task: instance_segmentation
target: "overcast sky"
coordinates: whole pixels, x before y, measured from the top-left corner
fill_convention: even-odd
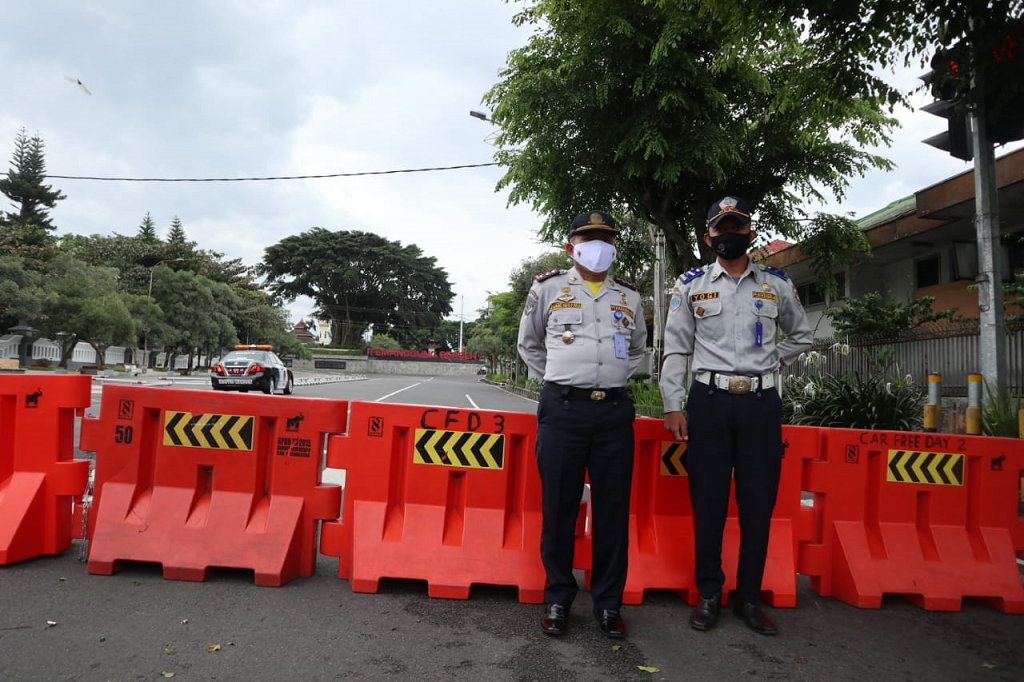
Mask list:
[[[529,32],[510,23],[519,5],[497,0],[180,1],[160,3],[131,0],[25,2],[0,0],[0,169],[7,169],[20,129],[43,138],[48,172],[54,175],[181,178],[281,176],[371,172],[491,163],[494,150],[487,140],[494,127],[468,115],[499,76],[508,52],[526,43]],[[512,269],[548,250],[534,237],[541,220],[526,206],[507,207],[507,194],[494,192],[502,169],[485,167],[446,171],[268,182],[142,183],[51,180],[68,197],[51,213],[60,233],[133,235],[148,210],[163,237],[175,215],[198,246],[256,265],[269,245],[313,227],[369,231],[404,244],[415,243],[448,272],[455,294],[454,315],[474,320],[488,293],[506,290]],[[888,156],[898,164],[897,171],[856,179],[847,201],[826,208],[861,216],[972,166],[919,142],[942,129],[944,121],[924,113],[906,113]],[[310,301],[300,300],[289,306],[295,320],[312,312]],[[914,70],[890,78],[908,89],[916,87]],[[65,79],[80,79],[91,95]]]

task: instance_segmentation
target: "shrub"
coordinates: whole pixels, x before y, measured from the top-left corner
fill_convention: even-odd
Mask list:
[[[837,377],[824,374],[822,368],[826,359],[822,354],[812,351],[805,354],[804,363],[811,371],[810,377],[788,376],[783,384],[783,424],[863,429],[914,431],[922,429],[925,391],[914,384],[911,375],[900,375],[898,366],[893,362],[893,348],[884,346],[874,349],[869,358],[871,366],[866,378],[857,373],[846,377]],[[848,345],[836,343],[832,351],[842,354],[850,353]]]
[[[783,392],[783,422],[788,424],[877,430],[916,431],[922,429],[923,409],[926,399],[924,391],[914,385],[910,376],[895,379],[874,373],[865,379],[857,373],[852,379],[827,376],[808,379],[792,376],[787,378]]]
[[[663,416],[663,405],[661,393],[657,384],[646,383],[635,381],[627,382],[626,390],[633,400],[637,414],[646,416],[659,418]]]
[[[988,397],[982,404],[982,430],[985,435],[1016,438],[1020,437],[1018,414],[1024,407],[1024,399],[1020,396],[1014,396],[1003,386],[998,387],[995,395],[986,381],[986,390]]]

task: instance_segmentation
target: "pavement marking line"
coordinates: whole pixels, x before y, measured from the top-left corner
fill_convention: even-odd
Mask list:
[[[374,402],[379,402],[387,399],[402,392],[410,389],[427,382],[431,380],[429,379],[419,382],[400,389],[389,394],[383,396],[375,400]]]
[[[470,394],[466,394],[465,396],[467,400],[474,409],[481,409],[473,400],[469,395]]]

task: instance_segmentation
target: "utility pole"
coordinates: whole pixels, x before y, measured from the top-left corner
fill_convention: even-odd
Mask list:
[[[998,191],[994,150],[987,134],[986,98],[981,97],[971,113],[972,140],[974,153],[975,207],[975,225],[978,248],[979,272],[977,279],[979,296],[981,373],[987,386],[994,393],[1005,386],[1007,366],[1005,325],[1002,296],[1002,278],[1000,258],[1000,224],[998,212]],[[976,86],[985,87],[984,81]]]
[[[459,342],[459,351],[460,353],[464,352],[463,336],[464,314],[464,295],[461,295],[461,306],[460,319]]]

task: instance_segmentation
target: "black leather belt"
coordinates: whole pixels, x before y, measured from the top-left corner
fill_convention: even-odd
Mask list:
[[[624,390],[622,387],[597,389],[591,388],[581,388],[561,385],[553,382],[546,382],[545,387],[557,393],[567,399],[574,400],[579,400],[600,401],[617,398],[621,395]]]

